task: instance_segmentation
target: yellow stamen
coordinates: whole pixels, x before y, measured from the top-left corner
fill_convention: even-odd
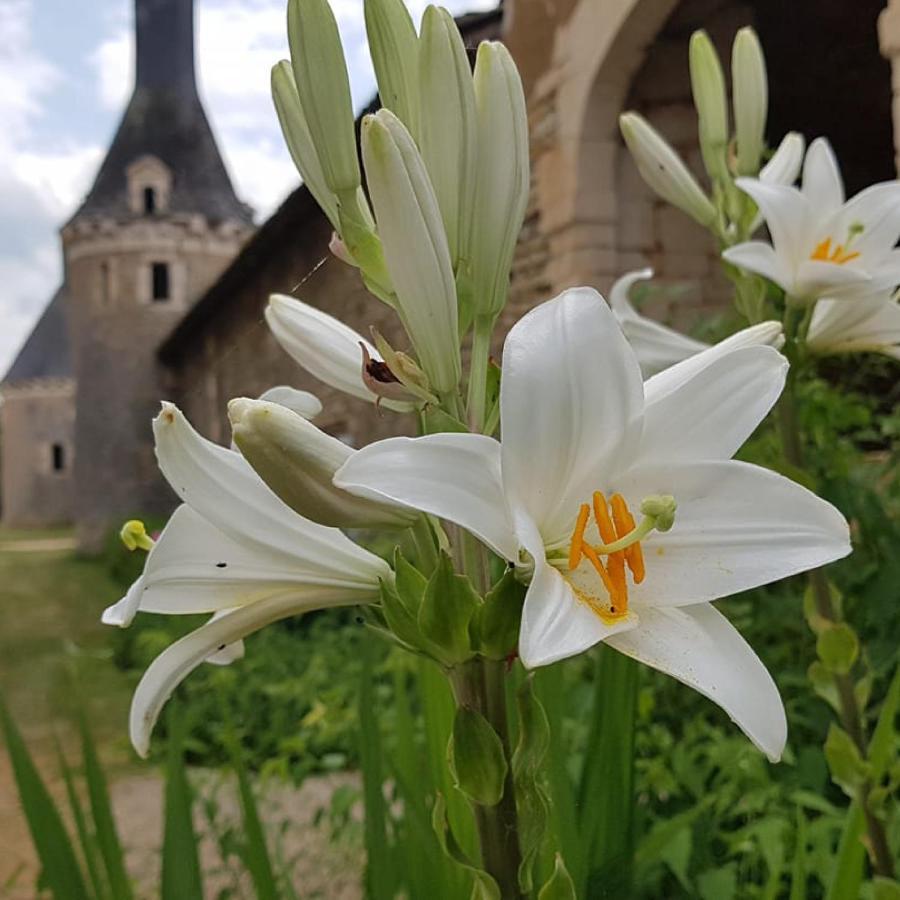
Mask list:
[[[618,538],[621,538],[635,529],[636,523],[628,508],[625,499],[619,494],[615,494],[611,499],[613,518]],[[625,560],[632,575],[635,584],[639,584],[644,580],[645,572],[642,549],[639,540],[624,550]]]
[[[574,570],[580,562],[583,550],[583,539],[590,513],[588,504],[582,504],[580,508],[575,530],[572,537],[568,564],[570,570]]]
[[[849,248],[849,243],[846,248],[843,244],[837,244],[832,251],[831,244],[832,238],[828,237],[818,243],[810,257],[811,260],[835,263],[835,264],[842,265],[859,257],[860,253],[856,251],[848,252]]]

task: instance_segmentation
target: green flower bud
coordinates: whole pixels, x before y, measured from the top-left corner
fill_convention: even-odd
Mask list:
[[[271,88],[276,111],[284,138],[294,163],[310,192],[336,231],[340,229],[337,199],[328,187],[301,105],[291,64],[283,59],[273,67],[271,75]]]
[[[660,196],[689,215],[702,226],[709,227],[717,217],[716,209],[675,151],[642,116],[634,112],[628,112],[619,117],[621,133],[639,171],[648,186]]]
[[[499,42],[483,42],[478,49],[474,75],[474,84],[478,133],[476,192],[471,244],[474,316],[496,317],[505,304],[508,295],[510,270],[528,202],[530,186],[530,168],[527,117],[524,94],[518,71],[507,49]]]
[[[334,474],[354,452],[339,440],[325,433],[296,413],[276,403],[240,398],[229,402],[228,412],[232,425],[234,441],[244,457],[270,489],[287,505],[309,520],[333,527],[408,527],[416,518],[418,513],[407,508],[357,497],[334,486],[332,480]]]
[[[714,46],[705,31],[699,30],[691,36],[689,51],[689,62],[693,97],[699,120],[699,138],[702,155],[708,172],[712,178],[728,179],[727,154],[729,135],[727,103],[724,77],[720,61]]]
[[[349,79],[336,22],[327,0],[288,0],[288,34],[292,64],[300,105],[321,165],[325,184],[333,194],[354,193],[361,184],[357,153]]]
[[[432,388],[440,395],[455,389],[460,377],[461,367],[457,334],[457,298],[448,245],[437,201],[420,154],[407,129],[389,110],[381,110],[376,115],[365,117],[362,127],[363,156],[368,183],[387,269],[396,297],[395,305]]]
[[[419,60],[420,103],[419,144],[441,211],[453,264],[456,269],[461,258],[467,261],[475,190],[477,151],[477,125],[473,79],[464,44],[454,20],[446,10],[429,5],[422,20]]]
[[[418,39],[413,22],[403,0],[365,0],[364,11],[368,40],[382,106],[393,111],[413,135],[417,135],[419,106],[418,89]]]
[[[732,49],[732,81],[737,150],[737,174],[742,175],[754,175],[758,173],[765,141],[765,132],[767,116],[768,90],[766,67],[762,49],[755,31],[746,26],[737,32]]]
[[[479,712],[460,706],[455,717],[448,752],[449,766],[458,788],[473,801],[483,806],[494,806],[502,799],[508,767],[500,738],[490,724]]]

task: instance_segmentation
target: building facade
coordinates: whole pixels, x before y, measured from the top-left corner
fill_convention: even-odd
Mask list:
[[[224,444],[229,440],[224,406],[232,396],[255,396],[276,383],[314,390],[325,403],[319,425],[355,444],[404,430],[409,423],[312,381],[279,349],[264,324],[263,313],[270,292],[290,293],[339,317],[364,334],[372,324],[403,346],[389,310],[363,289],[356,271],[328,254],[329,224],[301,185],[251,238],[249,216],[231,188],[197,96],[193,72],[191,0],[137,0],[137,89],[88,199],[62,231],[67,267],[66,302],[73,359],[68,374],[14,379],[15,365],[4,382],[3,481],[5,521],[43,522],[73,510],[85,546],[95,546],[105,530],[126,516],[162,511],[174,501],[156,475],[149,424],[161,396],[179,403],[201,432]],[[641,181],[618,134],[618,116],[627,109],[639,110],[675,145],[698,175],[702,174],[688,71],[688,41],[695,28],[706,28],[728,68],[731,42],[738,28],[752,24],[761,35],[770,73],[769,144],[774,145],[789,129],[833,140],[850,190],[895,176],[900,155],[900,0],[855,0],[851,9],[844,0],[506,0],[498,12],[465,17],[460,22],[468,46],[499,36],[509,45],[523,75],[530,121],[533,191],[516,258],[506,322],[568,286],[587,283],[605,291],[617,276],[650,264],[661,286],[644,309],[661,320],[689,328],[723,307],[728,290],[718,275],[717,249],[704,231],[654,197]],[[65,475],[52,469],[56,443],[72,448]],[[71,485],[49,502],[44,479]]]

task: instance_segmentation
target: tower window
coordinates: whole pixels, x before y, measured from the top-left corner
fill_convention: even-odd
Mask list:
[[[111,306],[111,275],[109,263],[105,261],[100,263],[101,299],[101,306],[105,308]]]
[[[59,472],[64,471],[66,466],[65,453],[65,448],[63,444],[59,443],[53,443],[51,447],[51,460],[52,470],[55,472]]]
[[[152,300],[158,302],[170,300],[170,286],[169,265],[164,262],[154,262],[152,265]]]
[[[156,190],[152,187],[145,187],[143,191],[143,198],[144,214],[151,215],[155,213],[157,208],[156,195]]]

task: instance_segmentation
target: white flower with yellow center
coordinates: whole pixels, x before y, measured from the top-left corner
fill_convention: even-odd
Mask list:
[[[127,525],[122,539],[149,549],[144,571],[122,600],[104,612],[103,622],[126,627],[138,611],[172,614],[213,613],[212,619],[170,646],[152,662],[136,689],[131,708],[130,729],[132,742],[139,754],[146,755],[151,732],[161,708],[178,684],[203,661],[226,663],[242,654],[242,638],[277,620],[322,608],[372,602],[379,598],[379,582],[394,577],[387,563],[353,543],[339,530],[313,523],[296,514],[272,493],[238,453],[202,439],[176,407],[166,403],[154,423],[157,457],[163,474],[182,501],[153,545],[132,522]]]
[[[775,349],[757,346],[728,351],[716,346],[643,383],[637,361],[611,311],[594,290],[572,289],[531,311],[509,332],[504,349],[501,394],[502,443],[480,434],[446,434],[385,440],[360,450],[336,473],[336,485],[371,499],[391,499],[429,512],[467,528],[530,579],[521,622],[519,654],[526,667],[545,665],[584,651],[600,641],[682,680],[718,703],[771,759],[780,757],[786,737],[784,712],[775,685],[756,655],[710,601],[828,563],[850,552],[847,523],[832,506],[781,475],[730,459],[771,407],[782,389],[787,363]]]
[[[895,249],[900,232],[900,180],[874,184],[846,202],[839,167],[829,143],[820,137],[812,143],[805,158],[801,188],[766,182],[761,179],[739,178],[735,183],[755,201],[768,226],[772,242],[749,241],[724,250],[723,257],[730,263],[763,276],[778,284],[794,302],[810,302],[824,296],[839,299],[891,289],[900,281],[900,251]]]
[[[828,355],[853,352],[878,352],[900,360],[900,299],[894,291],[856,298],[851,302],[824,298],[815,305],[805,341],[812,352],[818,355]]]

